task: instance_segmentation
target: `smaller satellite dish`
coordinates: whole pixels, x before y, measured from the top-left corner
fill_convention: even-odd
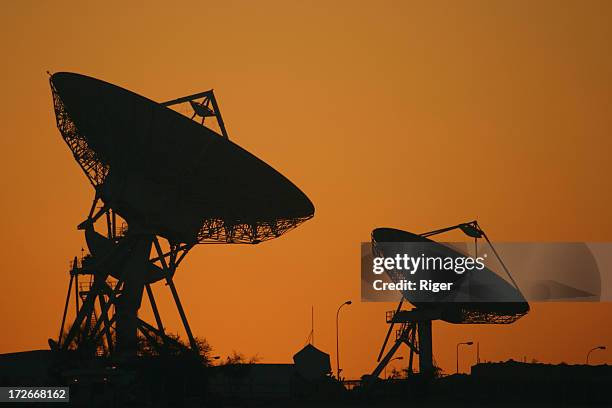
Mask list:
[[[395,311],[387,312],[387,322],[389,327],[377,360],[378,364],[372,373],[366,380],[366,386],[374,381],[391,360],[401,344],[406,344],[410,350],[408,373],[411,374],[414,352],[419,354],[419,374],[431,378],[434,374],[432,347],[432,321],[441,320],[455,324],[509,324],[524,316],[529,310],[529,305],[514,283],[514,279],[510,275],[511,284],[487,268],[466,270],[458,274],[455,268],[447,269],[433,262],[433,267],[421,268],[414,272],[404,268],[384,268],[393,282],[413,281],[418,273],[417,280],[424,279],[434,284],[452,284],[450,289],[444,293],[427,290],[401,290],[402,297]],[[372,231],[372,251],[374,255],[387,258],[403,259],[405,255],[414,257],[450,259],[454,265],[459,264],[455,261],[462,257],[465,262],[466,255],[455,248],[432,241],[428,237],[458,228],[470,237],[477,239],[483,237],[490,242],[476,221],[461,224],[421,234],[417,234],[393,228],[378,228]],[[402,324],[396,333],[394,345],[385,353],[386,348],[395,324]],[[416,307],[411,310],[402,310],[404,298]],[[500,262],[501,260],[492,246],[493,251]]]
[[[441,319],[454,324],[476,323],[493,324],[514,322],[529,311],[529,305],[518,289],[486,267],[482,270],[474,270],[460,274],[443,269],[431,269],[427,271],[419,271],[419,279],[426,279],[436,283],[453,283],[452,290],[444,293],[436,292],[402,290],[403,297],[419,309],[430,309],[439,311]],[[425,253],[439,257],[455,259],[466,255],[450,247],[436,242],[420,235],[392,228],[377,228],[372,233],[372,241],[373,249],[385,257],[391,257],[408,252],[414,252],[414,244],[423,243],[419,247]],[[396,271],[389,274],[394,283],[404,279],[415,279],[405,271]],[[473,237],[480,234],[475,228],[460,228]]]

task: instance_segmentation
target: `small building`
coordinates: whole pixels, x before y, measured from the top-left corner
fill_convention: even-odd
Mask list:
[[[308,381],[312,381],[319,380],[331,374],[330,355],[318,349],[311,344],[308,344],[296,353],[293,357],[294,362],[297,373],[304,379]]]

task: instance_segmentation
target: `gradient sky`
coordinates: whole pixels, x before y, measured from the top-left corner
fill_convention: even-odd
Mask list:
[[[98,7],[64,2],[21,1],[4,3],[0,20],[1,34],[0,165],[3,266],[3,292],[0,298],[0,353],[46,347],[47,337],[57,337],[68,279],[68,262],[85,243],[76,227],[86,216],[94,193],[56,129],[46,71],[73,71],[104,79],[159,101],[214,88],[231,138],[279,170],[304,190],[317,207],[315,218],[280,239],[257,246],[204,246],[193,249],[175,279],[194,332],[208,339],[217,354],[224,356],[233,350],[262,357],[262,362],[287,362],[304,345],[310,329],[310,306],[315,305],[315,345],[335,356],[335,308],[348,298],[356,301],[341,314],[342,364],[349,378],[371,371],[386,329],[384,313],[395,305],[359,303],[359,246],[377,226],[390,226],[418,232],[476,219],[496,241],[612,241],[611,137],[612,131],[612,3],[606,1],[324,2],[156,2],[105,2]],[[456,342],[468,340],[480,341],[481,360],[532,359],[549,362],[583,363],[587,349],[602,342],[610,348],[592,355],[593,362],[612,362],[612,304],[535,304],[530,315],[509,326],[457,326],[434,322],[434,356],[446,372],[454,371]],[[163,285],[155,285],[168,329],[180,330],[178,316]],[[475,351],[465,349],[462,369],[467,370]]]

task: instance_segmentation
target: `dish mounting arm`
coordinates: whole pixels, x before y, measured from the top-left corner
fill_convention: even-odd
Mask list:
[[[218,104],[214,94],[213,89],[203,92],[179,98],[161,103],[161,105],[167,107],[178,104],[189,102],[193,110],[193,114],[190,119],[194,119],[197,116],[202,118],[200,123],[204,126],[204,122],[207,117],[212,117],[216,118],[219,127],[224,138],[229,139],[227,131],[224,124]],[[201,102],[197,100],[202,98]]]

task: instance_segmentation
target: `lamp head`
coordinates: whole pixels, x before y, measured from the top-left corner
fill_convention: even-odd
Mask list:
[[[350,305],[353,303],[351,302],[353,301],[349,300],[345,302],[346,305]]]

